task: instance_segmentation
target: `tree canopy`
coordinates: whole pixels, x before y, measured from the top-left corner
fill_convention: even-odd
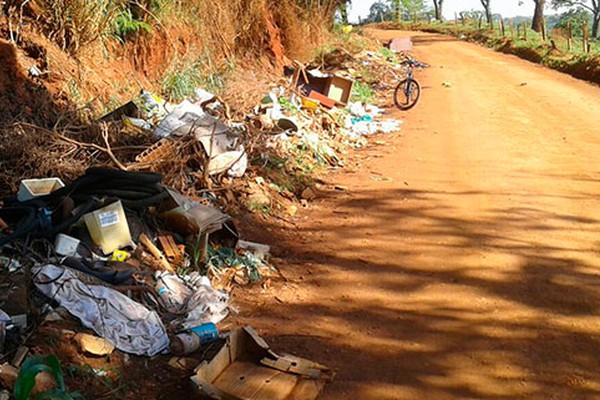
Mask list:
[[[552,5],[554,8],[565,7],[575,7],[579,9],[587,10],[591,14],[592,24],[591,36],[595,38],[598,37],[599,30],[600,26],[600,0],[552,0]]]

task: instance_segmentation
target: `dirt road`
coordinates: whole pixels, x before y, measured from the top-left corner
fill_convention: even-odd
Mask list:
[[[346,192],[329,193],[317,200],[279,247],[279,253],[293,260],[284,269],[290,281],[278,288],[276,301],[268,292],[240,303],[240,308],[257,310],[248,318],[276,346],[337,368],[337,379],[326,388],[321,399],[600,399],[600,173],[597,166],[600,159],[600,89],[556,72],[484,48],[440,36],[413,33],[416,57],[433,66],[416,74],[424,86],[421,103],[413,110],[400,115],[405,121],[401,134],[376,137],[378,145],[357,153],[358,168],[330,176],[331,182],[349,187]],[[404,36],[406,32],[375,32],[380,38]]]

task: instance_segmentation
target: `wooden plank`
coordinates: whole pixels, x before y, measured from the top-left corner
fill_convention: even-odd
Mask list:
[[[159,262],[162,268],[168,272],[175,273],[175,271],[169,263],[162,253],[154,244],[146,234],[142,233],[139,237],[139,240],[148,250]]]

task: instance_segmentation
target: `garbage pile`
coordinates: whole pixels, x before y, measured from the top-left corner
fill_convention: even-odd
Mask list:
[[[64,155],[83,154],[90,159],[99,160],[98,153],[105,156],[102,167],[90,168],[66,185],[59,177],[21,180],[18,193],[5,199],[0,210],[0,282],[5,297],[0,302],[0,356],[24,344],[22,339],[32,329],[31,314],[51,323],[65,311],[96,335],[78,333],[75,340],[91,354],[104,355],[116,350],[149,358],[163,353],[183,357],[221,339],[221,352],[235,367],[239,341],[260,348],[259,364],[303,377],[291,385],[300,393],[318,393],[325,381],[334,377],[326,367],[291,356],[274,354],[252,328],[236,329],[223,336],[217,326],[228,316],[231,286],[260,281],[276,270],[269,262],[269,246],[241,240],[235,224],[222,205],[225,195],[265,206],[273,193],[288,198],[308,197],[306,187],[291,188],[273,181],[272,176],[298,173],[298,165],[309,162],[334,168],[342,167],[345,148],[365,146],[367,135],[397,131],[402,121],[385,118],[385,110],[373,104],[352,101],[356,70],[350,67],[343,71],[325,72],[296,63],[286,85],[278,84],[244,117],[235,122],[227,105],[218,97],[199,88],[191,99],[174,105],[144,90],[139,97],[102,117],[104,145],[80,142],[65,134],[55,134],[54,140],[75,148]],[[111,147],[116,125],[123,138],[133,132],[149,144],[140,150],[137,146]],[[193,380],[204,395],[214,395],[212,383],[217,377],[203,373],[200,365]],[[241,182],[235,195],[231,189],[218,197],[215,190],[232,185],[236,179]],[[0,365],[0,381],[4,370],[15,372],[20,363]],[[350,60],[353,64],[381,60],[367,53],[364,61]],[[308,390],[305,378],[320,380]],[[274,175],[263,173],[268,165]],[[56,361],[38,359],[51,364]]]
[[[214,282],[222,286],[225,280],[238,282],[241,271],[243,281],[259,280],[268,263],[269,246],[240,240],[237,230],[230,217],[219,209],[191,200],[161,183],[162,177],[156,173],[123,171],[91,167],[84,175],[67,185],[57,178],[24,180],[18,195],[7,199],[0,211],[3,253],[1,276],[19,284],[6,283],[4,309],[0,309],[0,354],[5,354],[5,345],[17,346],[28,330],[29,300],[27,279],[31,279],[39,298],[35,299],[42,318],[48,321],[61,320],[58,309],[65,310],[98,336],[79,333],[74,337],[86,352],[98,355],[110,354],[115,348],[125,353],[149,357],[167,353],[182,357],[220,339],[217,325],[228,315],[230,298],[227,291],[215,289]],[[306,361],[309,369],[297,375],[319,379],[318,390],[332,375],[326,367]],[[6,363],[0,367],[0,381],[10,375],[15,378],[15,389],[24,386],[20,382],[30,374],[25,368],[20,374],[14,365]],[[265,355],[273,361],[271,367],[287,372],[289,364],[301,361],[279,356],[265,348]],[[234,330],[227,335],[221,351],[225,351],[240,331]],[[247,328],[259,345],[263,346],[264,341]],[[297,390],[301,390],[303,379],[299,379]],[[198,391],[207,389],[199,385]]]

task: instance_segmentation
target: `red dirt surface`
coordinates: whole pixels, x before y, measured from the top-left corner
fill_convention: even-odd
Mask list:
[[[394,115],[406,120],[401,133],[375,138],[371,147],[354,153],[356,168],[328,175],[328,183],[346,186],[348,191],[325,190],[312,206],[283,227],[265,226],[257,239],[276,237],[275,250],[287,282],[277,283],[269,290],[237,290],[238,322],[252,324],[276,347],[331,366],[339,371],[336,380],[325,388],[321,399],[600,399],[600,270],[599,245],[600,175],[595,167],[600,153],[597,124],[600,113],[600,88],[510,56],[439,35],[385,31],[372,31],[380,40],[409,34],[414,37],[416,58],[431,64],[432,68],[416,73],[424,88],[419,105],[408,113]]]
[[[274,347],[330,366],[338,371],[335,381],[325,387],[321,400],[358,399],[600,399],[600,275],[599,244],[600,174],[595,168],[598,159],[597,118],[600,113],[600,89],[562,74],[478,46],[435,35],[374,30],[380,40],[405,35],[414,36],[416,58],[433,66],[416,74],[424,89],[419,105],[408,113],[393,112],[393,116],[406,120],[401,133],[372,138],[370,147],[352,153],[352,167],[329,175],[317,199],[291,219],[259,222],[242,216],[238,222],[244,237],[272,244],[276,262],[285,279],[275,281],[268,287],[237,288],[233,294],[236,313],[227,326],[250,324]],[[134,357],[123,375],[134,386],[118,393],[96,382],[98,397],[111,398],[191,398],[186,374],[165,367],[166,356],[152,361]],[[74,362],[97,364],[58,345],[53,347]],[[125,362],[116,354],[109,364],[121,367]],[[69,387],[77,390],[77,378],[68,378]],[[334,185],[346,187],[346,191],[335,190]]]

